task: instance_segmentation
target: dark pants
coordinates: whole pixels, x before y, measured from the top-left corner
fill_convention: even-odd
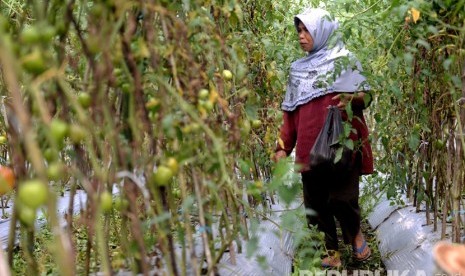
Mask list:
[[[307,215],[307,220],[310,225],[316,225],[319,231],[325,232],[325,244],[327,250],[338,250],[338,242],[334,217],[339,221],[345,243],[352,243],[360,229],[360,209],[358,201],[359,193],[360,162],[354,162],[357,164],[348,172],[341,174],[327,173],[316,171],[308,171],[302,173],[304,204],[306,209],[311,209],[316,212],[316,215]]]

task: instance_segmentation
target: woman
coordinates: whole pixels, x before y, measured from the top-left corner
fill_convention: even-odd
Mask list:
[[[359,181],[360,174],[369,174],[373,172],[373,160],[368,138],[368,130],[364,119],[362,110],[368,106],[371,99],[369,88],[360,72],[361,68],[359,63],[346,48],[335,32],[339,24],[323,9],[309,9],[294,18],[301,48],[309,54],[292,63],[285,98],[282,104],[284,122],[281,128],[280,137],[274,158],[276,161],[289,155],[296,146],[296,162],[301,168],[305,208],[314,210],[317,216],[306,215],[309,225],[316,225],[320,231],[325,232],[325,244],[328,254],[322,261],[323,267],[336,267],[341,265],[334,216],[338,219],[343,234],[344,242],[352,245],[354,259],[362,261],[370,257],[371,252],[360,230]],[[316,170],[309,167],[309,153],[325,120],[327,109],[331,105],[338,106],[342,112],[343,120],[348,121],[354,130],[349,137],[359,146],[352,165],[348,168],[347,173],[337,174]],[[349,104],[354,117],[349,121],[346,111]]]

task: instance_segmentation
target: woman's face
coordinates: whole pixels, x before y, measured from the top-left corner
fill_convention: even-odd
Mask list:
[[[302,22],[299,22],[297,29],[298,31],[300,45],[303,51],[309,52],[313,49],[314,43],[313,39],[309,32],[305,26]]]

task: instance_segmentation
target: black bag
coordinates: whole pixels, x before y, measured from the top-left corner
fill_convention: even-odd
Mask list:
[[[341,113],[337,106],[330,106],[328,109],[328,113],[323,126],[310,152],[310,169],[323,170],[334,172],[343,172],[349,170],[352,164],[353,150],[349,148],[342,143],[344,138],[343,136],[344,132]],[[340,155],[339,161],[335,159],[338,154]]]

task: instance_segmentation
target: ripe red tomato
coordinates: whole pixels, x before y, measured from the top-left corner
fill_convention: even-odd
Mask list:
[[[6,166],[1,166],[0,164],[0,195],[3,195],[11,191],[15,186],[15,177],[14,173],[12,169]]]

